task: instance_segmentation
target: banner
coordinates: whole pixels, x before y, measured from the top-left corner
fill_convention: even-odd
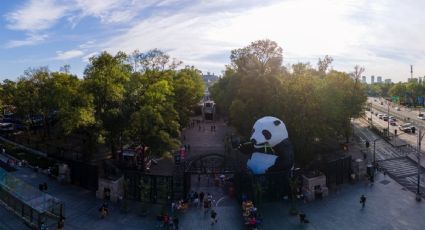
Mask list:
[[[399,96],[392,96],[392,102],[395,103],[399,103],[399,99],[400,101]]]
[[[418,96],[417,101],[419,106],[424,106],[424,97],[422,96]]]

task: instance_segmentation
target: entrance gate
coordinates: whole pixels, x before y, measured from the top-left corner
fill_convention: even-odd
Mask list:
[[[215,153],[211,153],[209,154],[204,154],[190,160],[186,161],[184,172],[184,181],[183,185],[184,189],[184,194],[188,194],[190,190],[193,181],[192,178],[193,175],[200,177],[204,175],[210,176],[217,179],[222,175],[225,175],[231,182],[233,186],[234,192],[239,193],[239,184],[237,179],[242,172],[243,167],[241,167],[240,162],[238,162],[236,158],[230,157],[227,155]]]

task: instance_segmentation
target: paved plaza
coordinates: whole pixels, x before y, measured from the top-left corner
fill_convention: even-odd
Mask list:
[[[321,200],[308,203],[297,201],[297,208],[305,213],[310,224],[300,224],[298,217],[288,215],[289,201],[283,199],[279,202],[260,205],[257,209],[265,221],[258,229],[272,230],[289,229],[321,229],[325,230],[358,229],[366,230],[371,229],[382,229],[421,230],[425,228],[425,202],[415,202],[415,194],[407,190],[388,176],[378,173],[374,185],[370,185],[365,181],[358,181],[352,184],[346,184],[336,187],[331,187],[330,195]],[[156,215],[160,214],[161,206],[157,205],[152,206],[148,216],[141,216],[138,211],[140,206],[137,202],[132,203],[129,213],[122,213],[117,205],[110,204],[110,215],[104,219],[100,219],[98,210],[102,202],[96,198],[93,191],[89,191],[73,185],[62,185],[42,174],[29,169],[20,167],[16,172],[12,172],[13,175],[36,187],[40,183],[47,182],[49,186],[48,193],[62,200],[65,205],[65,229],[158,229]],[[240,205],[237,200],[229,195],[224,188],[208,182],[208,176],[204,175],[197,185],[197,179],[193,177],[192,190],[210,192],[215,200],[214,207],[218,214],[218,223],[212,226],[209,221],[209,215],[205,216],[201,209],[196,207],[191,207],[183,213],[179,213],[180,229],[215,229],[219,230],[238,229],[246,229],[243,224]],[[190,143],[194,148],[205,149],[209,146],[209,139],[213,140],[212,145],[218,149],[223,147],[218,144],[223,140],[226,131],[223,123],[217,123],[217,132],[212,132],[208,129],[204,131],[198,131],[198,126],[186,132],[186,143]],[[26,229],[27,227],[13,214],[0,207],[0,229]],[[362,209],[359,200],[363,193],[367,198],[366,207]],[[48,229],[55,229],[55,225],[51,225]],[[5,160],[7,156],[1,155],[1,159]],[[197,154],[192,150],[191,154]],[[204,126],[208,128],[210,124]],[[194,140],[193,137],[199,138]]]

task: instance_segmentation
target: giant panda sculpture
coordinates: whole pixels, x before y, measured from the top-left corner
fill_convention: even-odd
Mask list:
[[[289,141],[288,134],[285,124],[279,119],[271,116],[267,116],[259,119],[255,122],[250,140],[255,150],[251,157],[247,162],[247,166],[253,174],[262,174],[272,172],[278,172],[289,173],[293,166],[293,148],[291,142]]]

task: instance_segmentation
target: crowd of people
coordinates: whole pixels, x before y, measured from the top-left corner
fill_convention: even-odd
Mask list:
[[[242,213],[244,220],[245,226],[249,227],[247,228],[249,229],[256,230],[258,225],[259,225],[263,222],[262,221],[261,217],[259,217],[258,213],[253,201],[249,200],[245,197],[243,197],[242,206]]]

